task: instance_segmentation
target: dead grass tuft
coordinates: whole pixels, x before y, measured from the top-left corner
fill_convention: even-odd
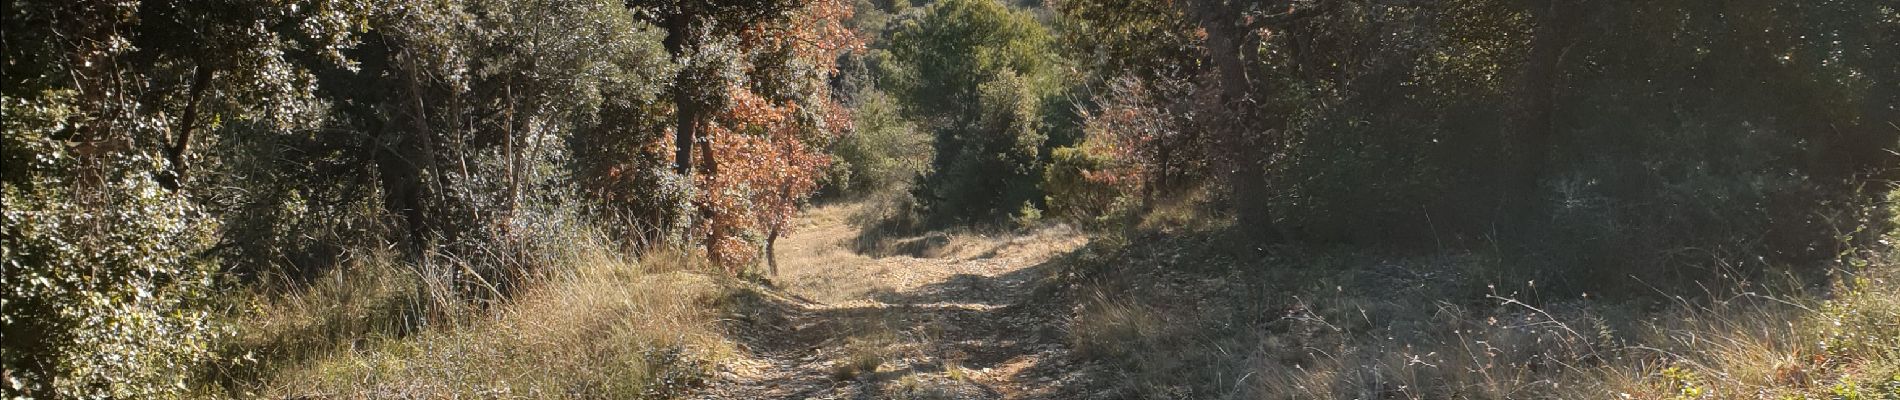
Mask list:
[[[869,375],[875,374],[891,355],[891,347],[895,345],[895,340],[888,332],[880,335],[870,335],[848,339],[841,357],[833,362],[830,372],[832,379],[839,381],[846,381]]]

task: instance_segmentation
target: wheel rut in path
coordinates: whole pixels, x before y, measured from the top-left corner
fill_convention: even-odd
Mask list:
[[[1088,375],[1071,358],[1060,327],[1069,310],[1056,304],[1039,304],[1033,292],[1053,259],[1082,247],[1088,238],[1071,228],[1056,226],[1009,233],[940,232],[904,238],[868,238],[854,221],[866,208],[863,204],[823,206],[805,213],[796,230],[778,243],[780,275],[772,280],[788,294],[798,297],[759,329],[735,333],[744,354],[724,364],[699,399],[1021,399],[1078,398]]]

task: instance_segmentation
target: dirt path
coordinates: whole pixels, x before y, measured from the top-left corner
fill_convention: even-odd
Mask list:
[[[739,335],[747,353],[720,374],[701,398],[736,399],[857,399],[908,398],[931,399],[1031,399],[1076,397],[1083,375],[1072,365],[1058,322],[1067,310],[1051,304],[1034,304],[1032,291],[1048,261],[1086,243],[1086,238],[1069,228],[1053,227],[1012,234],[941,233],[905,238],[864,238],[854,218],[866,211],[863,205],[836,205],[811,210],[794,233],[780,241],[778,286],[801,300],[790,305],[766,328]]]

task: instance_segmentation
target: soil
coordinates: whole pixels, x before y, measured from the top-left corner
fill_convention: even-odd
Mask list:
[[[780,271],[771,284],[786,298],[730,317],[742,353],[723,363],[699,399],[1017,399],[1086,398],[1092,367],[1076,362],[1067,346],[1063,326],[1072,309],[1037,293],[1055,260],[1087,243],[1085,235],[1062,225],[994,232],[936,232],[906,237],[867,237],[861,227],[868,211],[864,205],[833,205],[808,211],[795,230],[778,243]]]

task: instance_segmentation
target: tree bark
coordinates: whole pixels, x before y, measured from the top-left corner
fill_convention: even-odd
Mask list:
[[[183,112],[178,135],[173,139],[173,143],[164,149],[166,158],[170,164],[170,174],[160,176],[160,184],[170,190],[178,190],[187,176],[187,166],[184,160],[189,151],[198,117],[198,105],[215,74],[215,69],[201,65],[195,68],[193,80],[188,90],[187,103]]]
[[[697,123],[699,119],[700,109],[683,88],[676,88],[675,98],[676,108],[675,137],[675,172],[685,176],[691,176],[693,172],[693,144],[697,138]],[[681,72],[681,80],[687,79],[685,72]],[[680,81],[679,85],[687,84]]]
[[[701,118],[702,109],[695,98],[698,88],[694,81],[691,65],[685,65],[676,73],[672,93],[675,106],[675,172],[685,176],[691,176],[693,171],[692,154],[692,147],[697,137],[698,122]],[[666,18],[665,23],[667,34],[663,41],[664,46],[675,61],[684,63],[688,62],[687,53],[691,50],[692,30],[692,17],[682,14],[676,14]]]
[[[1533,30],[1529,57],[1522,72],[1518,96],[1521,102],[1513,114],[1517,120],[1512,126],[1512,137],[1505,142],[1515,150],[1509,152],[1511,159],[1503,163],[1507,218],[1513,222],[1522,222],[1537,212],[1540,195],[1539,183],[1543,177],[1551,144],[1556,128],[1554,124],[1555,101],[1564,57],[1572,42],[1569,20],[1577,16],[1568,14],[1578,11],[1567,0],[1547,0],[1532,7]]]
[[[770,276],[774,277],[778,277],[778,268],[775,256],[775,244],[776,240],[779,236],[780,231],[777,229],[771,229],[769,232],[765,242],[765,254],[767,261]]]
[[[1260,156],[1260,145],[1251,140],[1252,133],[1263,129],[1250,104],[1255,100],[1255,88],[1246,70],[1253,60],[1249,55],[1260,41],[1255,30],[1241,20],[1242,12],[1226,2],[1218,0],[1201,0],[1193,2],[1180,2],[1205,32],[1209,61],[1215,66],[1222,110],[1229,118],[1216,137],[1216,142],[1225,153],[1229,180],[1238,225],[1255,237],[1274,240],[1277,233],[1268,205],[1261,197],[1266,194],[1263,161]]]

